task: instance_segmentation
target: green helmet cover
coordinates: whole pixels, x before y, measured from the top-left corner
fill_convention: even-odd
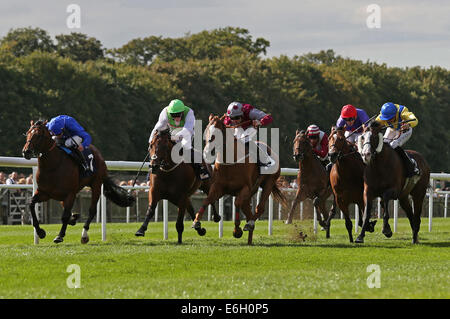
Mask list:
[[[186,107],[182,101],[178,99],[173,99],[168,106],[168,113],[177,113],[184,112],[186,109]]]

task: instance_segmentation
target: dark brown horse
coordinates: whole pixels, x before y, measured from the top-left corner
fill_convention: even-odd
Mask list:
[[[304,131],[297,130],[296,135],[294,139],[293,154],[295,160],[299,161],[299,170],[297,176],[298,189],[286,222],[286,224],[292,223],[293,216],[298,204],[308,198],[313,200],[313,204],[318,213],[317,216],[319,223],[326,231],[326,237],[330,238],[330,221],[335,214],[335,207],[334,202],[331,209],[331,214],[327,212],[325,207],[326,201],[333,193],[329,181],[328,173],[320,161],[314,153],[311,145]]]
[[[178,214],[176,223],[176,227],[178,234],[178,243],[182,244],[182,235],[184,228],[184,217],[186,208],[193,220],[195,219],[194,209],[190,200],[190,196],[199,188],[207,195],[210,187],[210,179],[200,180],[196,175],[192,164],[183,162],[175,163],[173,162],[171,155],[174,144],[170,139],[171,133],[168,129],[163,131],[156,131],[149,148],[150,156],[151,160],[150,164],[153,172],[150,176],[150,187],[148,200],[149,202],[145,220],[139,229],[135,234],[137,236],[144,236],[150,220],[154,215],[157,204],[162,199],[166,199],[178,207]],[[215,223],[219,221],[221,217],[217,213],[214,205],[212,205]],[[202,237],[207,232],[203,227],[196,230]]]
[[[271,157],[276,161],[278,166],[276,172],[271,174],[260,174],[259,168],[256,162],[250,159],[250,154],[248,150],[240,154],[240,143],[243,151],[245,148],[234,136],[231,143],[225,143],[226,131],[227,128],[223,122],[223,118],[211,114],[209,118],[209,123],[205,131],[206,139],[205,150],[209,149],[211,145],[216,144],[216,158],[213,172],[211,189],[207,198],[203,201],[202,206],[197,213],[193,224],[193,228],[198,229],[200,227],[200,221],[207,206],[226,194],[236,196],[235,203],[236,208],[235,223],[233,234],[234,238],[240,238],[243,233],[240,227],[240,218],[239,213],[241,209],[245,215],[247,223],[244,227],[244,231],[249,231],[248,238],[248,244],[251,245],[256,220],[263,214],[268,197],[272,193],[275,199],[286,205],[286,199],[279,189],[277,188],[276,181],[280,175],[280,170],[278,158],[274,153],[270,154],[270,149],[267,145],[267,149]],[[251,210],[251,201],[252,197],[257,191],[260,186],[262,189],[260,200],[254,215]],[[226,162],[227,154],[231,149],[234,153],[233,158],[231,162]],[[216,134],[222,135],[223,140],[219,141],[215,139]],[[244,154],[242,159],[237,157]]]
[[[64,208],[62,219],[62,227],[58,235],[54,240],[55,244],[62,242],[66,232],[67,224],[75,225],[78,215],[70,215],[77,193],[86,186],[90,187],[92,191],[91,203],[89,209],[89,216],[83,228],[81,242],[86,244],[89,240],[88,232],[90,223],[97,213],[97,204],[101,191],[101,187],[103,183],[105,196],[121,207],[130,207],[136,200],[123,189],[118,186],[108,177],[106,164],[100,153],[95,146],[89,145],[94,157],[94,174],[87,177],[80,177],[80,166],[56,145],[46,126],[47,121],[30,121],[31,126],[26,134],[27,139],[22,151],[24,158],[30,159],[32,155],[40,154],[38,157],[38,166],[36,177],[38,187],[31,201],[30,208],[33,224],[39,237],[43,239],[46,235],[45,231],[39,226],[35,211],[35,207],[36,203],[42,202],[52,199],[61,201]]]
[[[388,238],[392,236],[392,232],[388,222],[389,218],[388,204],[390,200],[398,199],[400,205],[406,213],[409,220],[413,235],[412,243],[418,243],[418,233],[420,229],[422,206],[423,202],[429,183],[430,173],[430,169],[422,155],[414,151],[406,151],[417,163],[421,174],[419,179],[415,184],[406,179],[406,169],[400,157],[394,149],[388,144],[383,142],[383,135],[381,131],[384,127],[374,121],[369,127],[365,129],[359,150],[367,166],[364,173],[364,199],[365,207],[362,230],[356,241],[358,243],[364,243],[365,232],[368,228],[372,207],[372,202],[374,198],[381,197],[384,202],[383,227],[382,232]],[[408,199],[408,195],[412,196],[414,207],[413,211]]]
[[[343,128],[338,128],[332,127],[329,139],[329,158],[333,164],[330,174],[330,182],[335,198],[337,205],[344,215],[346,228],[348,232],[350,242],[353,242],[352,229],[352,222],[349,213],[349,205],[353,203],[357,204],[359,209],[359,226],[362,226],[362,218],[364,203],[363,195],[364,185],[364,178],[363,178],[365,166],[359,153],[353,144],[346,140],[345,133]],[[368,231],[373,232],[376,220],[369,223]]]

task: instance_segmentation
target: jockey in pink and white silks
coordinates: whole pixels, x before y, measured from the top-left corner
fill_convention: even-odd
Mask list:
[[[149,140],[149,144],[152,140],[156,131],[156,130],[161,131],[169,129],[171,133],[171,140],[177,143],[181,143],[183,150],[190,152],[198,152],[192,148],[192,139],[194,135],[194,130],[195,118],[194,111],[189,107],[184,105],[183,101],[176,99],[171,101],[169,105],[164,108],[161,112],[157,123],[152,131]],[[193,167],[199,177],[203,180],[210,177],[208,170],[202,164],[202,162],[197,163],[193,161]],[[201,158],[201,152],[198,157]]]
[[[252,144],[252,146],[249,145],[249,151],[258,150],[257,163],[260,168],[260,173],[265,174],[269,173],[273,170],[273,166],[277,163],[267,154],[267,150],[259,144],[255,144],[255,137],[257,133],[257,128],[271,124],[273,120],[272,116],[248,104],[243,104],[239,102],[231,102],[227,109],[227,115],[224,119],[224,124],[228,126],[240,126],[236,128],[234,134],[236,138],[246,144]]]

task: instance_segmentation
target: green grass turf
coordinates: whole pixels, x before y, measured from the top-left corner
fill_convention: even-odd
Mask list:
[[[61,225],[42,225],[48,236],[37,245],[33,245],[32,226],[0,226],[0,298],[234,298],[450,298],[450,219],[433,218],[433,231],[428,233],[428,219],[423,217],[419,245],[411,245],[411,232],[408,219],[400,219],[397,232],[389,240],[381,234],[381,220],[377,223],[375,233],[367,233],[365,244],[359,245],[349,243],[343,220],[333,220],[330,239],[325,239],[325,233],[320,230],[316,237],[312,232],[312,221],[297,222],[295,227],[275,220],[273,236],[267,236],[267,221],[257,221],[253,246],[247,247],[247,232],[239,239],[232,238],[233,222],[224,222],[224,238],[218,239],[218,224],[211,222],[202,222],[208,233],[202,238],[190,227],[191,223],[186,220],[183,245],[176,245],[177,236],[174,222],[169,223],[169,240],[163,240],[163,223],[151,223],[145,237],[135,238],[134,234],[140,225],[136,224],[107,224],[107,241],[102,243],[100,224],[91,224],[90,241],[87,245],[80,244],[82,225],[69,226],[64,243],[54,245],[52,241],[58,232]],[[78,264],[81,270],[81,289],[68,289],[66,282],[70,274],[66,271],[69,264]],[[380,266],[381,288],[368,288],[367,279],[370,275],[366,268],[372,263]],[[298,240],[297,233],[302,230],[309,235],[304,242]]]

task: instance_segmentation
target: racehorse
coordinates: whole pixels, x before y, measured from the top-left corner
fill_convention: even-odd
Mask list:
[[[199,188],[207,195],[210,187],[210,179],[201,181],[196,175],[192,165],[183,161],[178,163],[174,163],[171,157],[172,149],[175,144],[170,140],[171,134],[169,129],[162,131],[156,131],[149,148],[151,162],[152,174],[150,174],[150,187],[148,201],[149,203],[144,222],[135,234],[137,236],[144,236],[150,220],[154,215],[157,204],[161,199],[166,199],[178,207],[178,214],[176,223],[176,227],[178,234],[178,243],[182,244],[182,235],[184,228],[184,218],[185,210],[187,209],[192,219],[195,219],[194,209],[190,200],[190,196]],[[215,223],[220,221],[221,217],[217,213],[214,205],[212,205]],[[199,228],[197,231],[199,235],[203,236],[206,232],[206,228]]]
[[[136,200],[122,188],[118,186],[108,177],[106,164],[102,156],[96,147],[92,145],[89,146],[94,156],[94,173],[89,176],[80,176],[80,166],[61,149],[57,145],[46,126],[47,121],[30,122],[30,127],[26,134],[26,142],[22,151],[24,158],[29,160],[33,155],[38,156],[38,168],[36,173],[37,189],[32,198],[30,208],[34,228],[41,239],[45,238],[46,233],[39,225],[35,211],[35,204],[53,199],[61,201],[64,208],[62,218],[62,227],[58,235],[53,241],[57,243],[62,242],[66,232],[67,224],[74,225],[79,215],[70,215],[77,193],[86,186],[90,186],[92,193],[88,218],[83,227],[81,243],[86,244],[89,240],[88,232],[90,223],[97,213],[97,204],[103,183],[105,196],[121,207],[130,207]]]
[[[366,230],[367,230],[372,208],[372,202],[375,197],[382,197],[384,203],[383,226],[382,233],[388,238],[392,236],[392,232],[388,222],[389,218],[388,204],[391,199],[398,199],[400,205],[406,213],[409,220],[413,235],[412,243],[418,243],[418,233],[420,229],[422,206],[425,195],[429,184],[430,172],[430,168],[421,154],[415,151],[408,150],[406,151],[416,162],[421,173],[420,177],[416,183],[411,183],[411,179],[406,179],[406,169],[401,159],[395,150],[388,144],[383,142],[383,135],[381,131],[384,127],[377,122],[373,122],[370,126],[366,128],[360,141],[358,147],[363,159],[367,166],[364,172],[364,200],[365,206],[362,229],[360,234],[355,241],[363,244]],[[413,211],[408,198],[411,194],[413,201],[414,209]]]
[[[216,133],[220,136],[225,137],[227,126],[222,122],[225,115],[220,118],[211,114],[209,117],[209,123],[205,131],[206,140],[205,151],[211,149],[211,145],[216,144],[215,153],[216,158],[213,172],[211,189],[206,199],[202,201],[202,206],[197,213],[192,227],[196,229],[201,227],[200,221],[207,206],[226,194],[236,196],[235,201],[236,210],[235,221],[235,227],[232,235],[236,238],[240,238],[243,233],[240,227],[240,209],[245,214],[247,222],[243,230],[248,232],[248,245],[252,244],[253,233],[255,225],[255,221],[263,214],[268,197],[272,193],[275,199],[286,206],[286,199],[275,183],[280,175],[279,161],[277,157],[267,145],[266,147],[271,157],[275,160],[278,167],[276,172],[271,174],[260,174],[256,161],[251,161],[249,151],[246,151],[244,158],[238,158],[238,151],[245,147],[234,136],[231,143],[225,143],[224,138],[220,141],[216,141]],[[260,186],[262,189],[261,196],[254,215],[251,209],[251,198],[257,191]],[[232,162],[226,162],[227,153],[234,150],[234,157]],[[226,145],[230,145],[228,150]],[[227,127],[230,129],[235,127]]]
[[[328,173],[314,153],[311,145],[304,131],[296,130],[296,135],[294,139],[293,154],[295,160],[299,161],[299,168],[297,176],[297,181],[298,189],[286,221],[286,225],[292,223],[293,214],[300,202],[308,198],[313,199],[313,204],[318,213],[317,216],[319,223],[326,231],[326,238],[330,238],[330,221],[335,214],[335,208],[334,199],[330,214],[326,211],[325,206],[327,198],[333,194],[329,182]]]
[[[359,226],[362,226],[362,218],[364,203],[363,195],[364,185],[364,178],[363,178],[365,166],[360,155],[353,144],[346,140],[344,129],[332,127],[329,139],[329,158],[333,164],[330,174],[330,182],[338,208],[342,211],[345,218],[345,223],[350,242],[353,242],[352,229],[352,222],[350,218],[348,206],[352,203],[357,204],[359,209]],[[369,223],[368,231],[373,232],[376,220]]]

